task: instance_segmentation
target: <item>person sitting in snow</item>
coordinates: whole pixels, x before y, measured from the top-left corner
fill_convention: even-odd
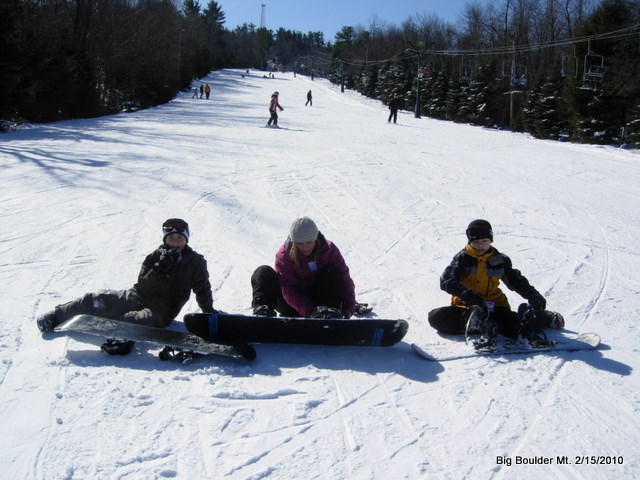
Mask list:
[[[337,246],[320,233],[314,221],[307,217],[301,217],[293,221],[288,238],[275,254],[275,269],[266,265],[257,268],[250,279],[253,292],[252,304],[254,315],[275,316],[277,310],[282,316],[293,317],[334,318],[350,318],[356,310],[354,283],[350,276],[349,269]]]
[[[48,332],[64,321],[80,314],[88,314],[150,326],[164,328],[172,322],[189,299],[192,290],[195,294],[197,303],[204,313],[214,313],[211,286],[205,258],[188,246],[189,234],[189,226],[183,219],[173,218],[165,221],[162,226],[163,236],[163,244],[145,258],[142,264],[137,283],[129,290],[103,290],[93,293],[88,293],[78,299],[57,306],[51,311],[41,315],[36,319],[40,332]],[[131,350],[135,342],[108,340],[100,349],[111,355],[127,355]]]
[[[464,249],[457,253],[441,275],[440,282],[441,289],[452,295],[451,306],[440,307],[429,312],[428,319],[431,326],[442,334],[480,334],[480,344],[485,343],[489,347],[495,345],[495,337],[498,333],[511,338],[523,337],[533,344],[543,344],[547,341],[542,329],[548,327],[560,329],[564,327],[564,319],[559,313],[546,311],[546,300],[512,264],[511,259],[493,247],[493,232],[491,224],[487,220],[478,219],[471,222],[466,230],[468,242]],[[517,313],[512,311],[506,296],[499,287],[501,279],[509,289],[516,292],[529,302],[520,305]]]
[[[279,93],[280,92],[276,91],[272,94],[269,107],[270,117],[268,121],[267,126],[269,127],[274,126],[272,127],[278,128],[278,117],[277,110],[283,111],[283,107],[281,107],[278,101]]]

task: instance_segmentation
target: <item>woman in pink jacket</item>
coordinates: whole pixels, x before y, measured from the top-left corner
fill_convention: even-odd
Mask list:
[[[283,111],[283,107],[279,103],[278,98],[280,93],[276,91],[272,94],[269,106],[270,118],[267,123],[267,127],[273,127],[278,128],[278,117],[277,110]]]
[[[324,238],[311,218],[301,216],[292,223],[289,236],[275,255],[275,269],[265,265],[257,268],[251,279],[253,294],[252,305],[255,315],[275,316],[277,310],[282,316],[297,317],[330,318],[350,318],[355,310],[355,287],[347,266],[337,246]]]

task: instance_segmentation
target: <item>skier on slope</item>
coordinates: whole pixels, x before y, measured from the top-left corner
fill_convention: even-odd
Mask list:
[[[253,293],[252,305],[255,315],[276,316],[275,309],[283,316],[296,317],[329,318],[350,318],[356,309],[354,281],[350,277],[349,269],[337,246],[325,238],[311,219],[307,217],[296,218],[291,226],[289,237],[276,253],[275,260],[275,269],[266,265],[257,268],[251,278]]]
[[[388,119],[388,123],[391,123],[392,119],[394,124],[398,123],[397,122],[398,111],[401,105],[401,100],[399,96],[394,96],[391,101],[390,101],[388,106],[390,113]]]
[[[272,94],[269,106],[270,118],[267,123],[268,128],[272,126],[278,129],[278,117],[277,110],[283,111],[283,107],[281,107],[278,100],[279,94],[280,92],[276,91]]]
[[[42,332],[52,331],[55,326],[76,315],[85,314],[100,316],[155,327],[167,327],[176,317],[189,298],[192,290],[195,294],[197,303],[204,313],[214,313],[211,287],[205,258],[187,245],[189,238],[189,226],[185,220],[174,218],[165,221],[162,226],[163,234],[163,244],[145,258],[142,264],[137,283],[128,290],[103,290],[85,295],[68,303],[56,306],[54,310],[40,315],[37,319],[38,328]],[[135,344],[131,341],[118,341],[109,339],[100,349],[111,355],[127,355]]]
[[[546,300],[528,281],[519,270],[513,269],[511,259],[492,246],[493,234],[491,224],[485,220],[479,219],[471,222],[466,231],[468,242],[465,248],[456,254],[441,276],[440,283],[441,289],[452,295],[452,305],[435,309],[429,312],[428,319],[430,325],[441,333],[448,334],[481,334],[477,347],[495,347],[495,338],[498,333],[511,338],[523,337],[533,345],[545,345],[546,339],[542,328],[548,327],[560,329],[564,327],[564,320],[560,314],[546,310]],[[528,304],[524,303],[519,306],[518,313],[511,311],[506,295],[499,289],[500,279],[509,288],[528,300]]]

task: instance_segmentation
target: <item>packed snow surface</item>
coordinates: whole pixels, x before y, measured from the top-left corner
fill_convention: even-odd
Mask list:
[[[388,124],[386,106],[319,79],[279,73],[271,80],[258,71],[223,70],[201,79],[212,86],[211,100],[195,99],[185,91],[168,104],[135,113],[39,125],[0,136],[2,239],[0,245],[0,323],[0,477],[4,479],[542,479],[631,479],[640,476],[638,445],[640,441],[640,249],[640,154],[619,149],[536,140],[526,135],[415,117],[409,111],[401,112],[398,125]],[[411,325],[403,342],[389,348],[258,345],[255,363],[204,358],[187,365],[158,361],[158,348],[141,342],[128,357],[110,357],[99,351],[100,338],[38,333],[35,316],[89,291],[132,286],[143,258],[161,243],[161,223],[168,217],[183,217],[191,226],[190,245],[208,259],[216,307],[229,312],[250,313],[250,275],[258,265],[271,263],[294,218],[303,215],[313,217],[326,237],[337,244],[350,266],[359,301],[371,303],[378,318],[405,318]],[[454,254],[465,246],[465,226],[476,217],[492,222],[496,245],[567,320],[566,333],[598,332],[603,345],[594,351],[467,359],[439,364],[419,359],[408,345],[446,342],[427,324],[427,312],[450,301],[439,288],[439,276]],[[265,128],[269,96],[280,91],[280,130]],[[313,107],[304,107],[307,90],[313,91]],[[181,313],[199,310],[193,298]],[[508,291],[514,309],[522,299]],[[180,316],[170,328],[183,329]]]

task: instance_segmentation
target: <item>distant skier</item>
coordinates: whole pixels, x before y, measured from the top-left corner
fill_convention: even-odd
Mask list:
[[[397,117],[401,102],[400,98],[398,96],[394,96],[388,105],[390,112],[388,119],[388,123],[390,123],[393,119],[393,123],[396,124],[397,122]]]
[[[307,103],[306,101],[305,106],[308,106],[306,105],[312,106],[312,92],[310,89],[307,94]]]
[[[510,258],[493,247],[493,232],[490,223],[485,220],[479,219],[471,222],[466,230],[468,242],[465,248],[455,255],[440,277],[441,289],[452,295],[452,305],[434,309],[428,313],[429,324],[439,332],[446,334],[479,334],[481,343],[490,348],[495,344],[495,337],[498,333],[511,338],[523,337],[533,344],[543,344],[547,341],[542,328],[564,328],[564,320],[560,314],[546,310],[546,300],[528,281],[519,270],[514,269]],[[499,287],[500,279],[509,288],[528,300],[528,304],[522,303],[517,313],[512,311],[506,296]]]
[[[209,99],[211,91],[211,89],[209,85],[207,83],[204,90],[205,91],[206,99]]]
[[[325,238],[319,231],[314,221],[307,217],[295,219],[290,228],[290,235],[275,255],[275,269],[266,265],[257,268],[251,278],[253,294],[252,305],[255,315],[276,316],[276,310],[283,316],[325,318],[350,318],[356,310],[354,283],[350,276],[349,269],[337,246]]]
[[[166,327],[172,322],[189,299],[192,290],[195,294],[197,303],[203,312],[214,313],[211,287],[205,258],[187,245],[189,237],[189,226],[183,219],[167,219],[162,225],[163,243],[143,261],[137,283],[129,290],[103,290],[93,293],[88,293],[73,301],[56,306],[54,310],[41,315],[37,319],[38,328],[42,332],[52,331],[55,326],[76,315],[85,314],[100,316],[155,327]],[[109,339],[100,349],[111,355],[127,355],[131,350],[135,342]]]
[[[271,97],[269,108],[270,115],[270,119],[268,120],[267,125],[269,127],[274,126],[272,127],[278,128],[278,117],[277,110],[283,111],[283,107],[281,107],[278,100],[279,92],[275,91]]]

